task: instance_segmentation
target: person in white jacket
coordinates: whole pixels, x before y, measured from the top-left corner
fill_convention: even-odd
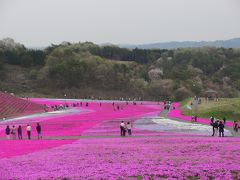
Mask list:
[[[31,138],[31,126],[28,124],[26,128],[27,133],[29,141]]]
[[[132,134],[132,129],[131,131],[132,127],[132,125],[129,121],[126,126],[127,127],[128,135],[131,136]]]

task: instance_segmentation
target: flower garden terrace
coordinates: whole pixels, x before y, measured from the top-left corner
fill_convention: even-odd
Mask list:
[[[11,119],[0,123],[0,136],[1,140],[0,149],[0,179],[111,179],[204,179],[238,179],[240,172],[239,160],[240,156],[240,139],[236,137],[231,137],[231,131],[226,132],[228,137],[221,138],[217,137],[210,137],[208,127],[211,131],[208,120],[200,120],[200,124],[194,124],[196,129],[193,128],[191,123],[188,123],[189,118],[182,116],[178,108],[172,110],[166,115],[160,114],[163,110],[163,103],[149,102],[139,102],[135,105],[131,102],[115,102],[115,111],[112,102],[102,101],[90,101],[87,108],[85,100],[81,106],[73,107],[62,110]],[[23,136],[26,137],[25,126],[28,123],[32,125],[32,136],[36,138],[35,124],[40,121],[42,129],[43,140],[6,140],[4,130],[7,125],[23,125]],[[133,137],[120,137],[119,125],[122,120],[133,124]],[[32,102],[42,104],[52,105],[79,102],[80,100],[31,99]],[[118,111],[116,106],[120,106]],[[169,130],[169,126],[174,128]]]
[[[31,114],[42,112],[44,112],[44,106],[40,104],[37,104],[32,102],[27,99],[22,99],[17,97],[12,94],[8,94],[7,92],[2,92],[0,90],[0,116],[1,120],[3,118],[17,116]]]

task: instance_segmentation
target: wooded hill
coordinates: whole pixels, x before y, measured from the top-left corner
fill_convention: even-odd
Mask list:
[[[203,95],[205,90],[212,89],[218,91],[220,97],[238,97],[240,88],[240,49],[235,49],[215,48],[211,47],[178,49],[174,50],[158,49],[147,50],[143,49],[132,49],[120,48],[116,46],[99,46],[90,42],[72,44],[65,42],[59,45],[53,45],[43,50],[38,50],[28,49],[22,45],[10,39],[5,39],[0,42],[0,88],[21,95],[32,95],[41,96],[62,97],[66,92],[69,97],[79,98],[89,96],[107,98],[130,97],[142,97],[145,99],[155,100],[168,98],[177,99],[183,99],[186,97],[196,95],[198,96]]]

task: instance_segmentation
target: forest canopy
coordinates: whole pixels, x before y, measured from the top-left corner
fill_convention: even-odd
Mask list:
[[[59,45],[53,45],[42,50],[36,49],[29,49],[21,45],[12,47],[4,46],[0,42],[0,73],[3,78],[6,73],[5,66],[13,65],[29,69],[27,77],[29,82],[34,84],[34,91],[42,91],[39,89],[48,89],[50,93],[62,89],[72,89],[76,88],[81,90],[92,89],[91,95],[98,91],[104,92],[100,96],[116,96],[115,92],[124,93],[129,96],[143,97],[147,99],[161,99],[165,98],[182,99],[186,97],[195,95],[199,96],[204,95],[204,90],[213,89],[219,92],[219,96],[237,96],[240,89],[240,74],[239,70],[240,66],[240,49],[235,49],[215,48],[211,47],[174,49],[176,50],[156,49],[149,50],[141,49],[128,49],[115,46],[99,46],[90,42],[83,43],[63,43]],[[2,77],[2,89],[9,87]]]

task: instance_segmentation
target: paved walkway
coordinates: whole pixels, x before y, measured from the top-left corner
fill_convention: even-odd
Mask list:
[[[237,133],[233,131],[233,128],[226,126],[225,129],[231,132],[232,136],[236,137],[240,137],[240,132]],[[160,115],[162,117],[164,117],[168,118],[167,116],[168,110],[165,110],[161,112]],[[170,118],[171,119],[182,122],[187,122],[181,119],[175,118]],[[196,124],[200,124],[202,123],[196,122],[194,123]],[[212,127],[210,125],[208,126]],[[209,123],[210,124],[210,120]]]

